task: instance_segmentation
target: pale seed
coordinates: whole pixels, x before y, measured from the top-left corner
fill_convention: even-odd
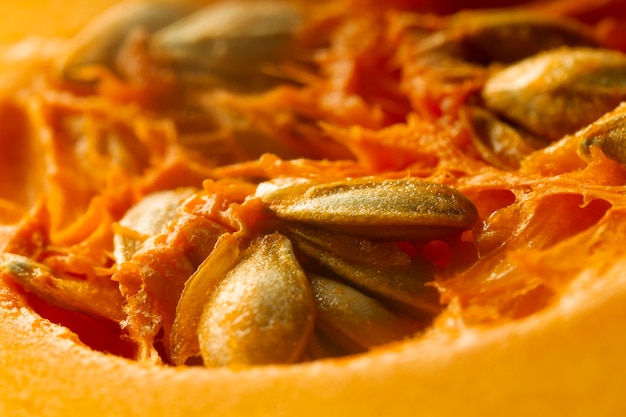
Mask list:
[[[486,106],[511,122],[549,140],[557,140],[590,124],[606,113],[612,110],[626,98],[626,54],[612,50],[584,48],[561,48],[536,55],[509,67],[493,75],[487,82],[482,92]]]
[[[240,254],[238,239],[232,234],[226,233],[220,237],[211,253],[186,282],[180,299],[177,306],[175,319],[171,328],[169,349],[171,362],[181,366],[191,357],[199,355],[200,349],[198,342],[198,327],[202,313],[216,288],[239,258]]]
[[[198,337],[202,357],[206,366],[237,366],[288,363],[296,362],[302,355],[312,332],[315,312],[312,290],[303,271],[293,253],[290,241],[277,233],[259,238],[245,251],[240,260],[217,288],[207,305],[200,319]]]
[[[294,234],[290,237],[298,250],[321,266],[334,273],[342,279],[352,284],[357,288],[370,295],[374,296],[408,312],[415,317],[424,318],[432,317],[441,311],[437,290],[427,284],[434,279],[432,269],[427,263],[411,259],[406,265],[375,265],[367,261],[367,257],[375,257],[375,253],[370,250],[361,260],[347,259],[310,241],[305,237]],[[387,250],[383,249],[382,254]]]
[[[378,301],[344,284],[316,275],[309,275],[316,301],[318,322],[320,326],[338,343],[349,351],[357,351],[374,347],[396,341],[400,341],[415,334],[420,328],[419,323],[395,314]]]
[[[103,278],[99,281],[72,277],[58,277],[46,266],[27,257],[8,253],[0,254],[0,272],[15,281],[27,292],[34,294],[41,299],[51,305],[68,310],[83,313],[98,318],[103,318],[118,322],[122,321],[125,317],[122,308],[124,300],[118,289],[117,284],[107,278]]]
[[[284,185],[266,182],[258,186],[257,194],[272,212],[281,220],[312,225],[331,231],[369,238],[391,240],[418,239],[430,239],[473,228],[478,218],[476,209],[470,200],[454,189],[441,184],[415,180],[399,180],[353,179],[344,181],[317,184],[306,181],[297,181],[289,182]]]
[[[593,146],[599,148],[603,152],[605,156],[626,166],[626,103],[619,105],[614,111],[607,114],[594,123],[586,127],[574,135],[579,138],[579,145],[578,152],[581,157],[586,160],[591,160],[590,148]]]

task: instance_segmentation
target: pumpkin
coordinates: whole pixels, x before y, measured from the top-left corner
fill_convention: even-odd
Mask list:
[[[170,76],[125,66],[127,81],[105,72],[99,85],[30,81],[51,71],[47,52],[37,59],[3,69],[0,143],[14,158],[3,157],[1,195],[0,342],[0,411],[3,415],[44,416],[197,416],[337,415],[396,416],[418,413],[431,416],[542,415],[619,416],[626,410],[621,393],[626,383],[624,320],[626,316],[626,250],[621,243],[626,232],[625,166],[595,146],[582,158],[576,149],[587,131],[603,130],[603,121],[519,157],[513,170],[490,165],[473,144],[459,111],[485,78],[485,68],[472,68],[471,77],[453,88],[437,73],[428,73],[430,62],[414,60],[414,10],[451,14],[459,9],[457,2],[392,2],[389,13],[395,26],[388,29],[376,16],[360,14],[353,25],[336,23],[342,7],[324,6],[300,42],[317,45],[309,36],[328,26],[336,31],[319,72],[334,82],[312,80],[310,90],[272,89],[250,96],[222,92],[212,99],[268,136],[278,138],[271,151],[285,154],[242,155],[239,148],[226,148],[223,160],[208,160],[202,152],[172,140],[171,114],[153,104],[171,96]],[[124,299],[109,278],[118,272],[124,297],[139,290],[131,267],[111,255],[116,234],[133,238],[121,219],[138,200],[158,190],[175,190],[178,210],[189,210],[209,192],[242,204],[232,218],[245,230],[261,234],[266,214],[251,196],[256,187],[240,179],[247,176],[275,178],[297,176],[335,181],[354,177],[392,179],[414,177],[452,186],[472,201],[482,222],[474,230],[424,243],[397,242],[398,246],[432,264],[443,309],[418,335],[340,357],[327,357],[298,363],[208,368],[200,366],[165,364],[137,354],[137,344],[153,344],[154,338],[124,332],[117,324]],[[64,9],[73,11],[60,20],[48,19],[51,3],[32,2],[32,11],[21,5],[3,5],[15,15],[28,14],[37,25],[5,28],[1,35],[9,43],[36,29],[41,36],[70,35],[111,1],[64,3]],[[88,303],[55,297],[60,281],[51,276],[43,294],[29,290],[28,282],[17,279],[26,268],[20,259],[41,261],[40,272],[56,271],[69,278],[79,276],[103,286],[95,299],[78,287]],[[597,37],[619,48],[620,42],[607,34],[619,33],[619,26],[601,18],[620,2],[556,2],[539,7],[555,16],[568,15],[588,23]],[[166,308],[130,302],[136,313],[167,318]],[[395,70],[389,68],[391,54],[403,64],[402,88]],[[112,312],[89,309],[106,295]],[[315,128],[292,117],[292,112],[321,121]],[[92,149],[84,137],[108,139]],[[374,2],[352,1],[350,5],[376,9]],[[67,142],[42,142],[41,138],[73,138]],[[286,125],[304,137],[295,142]],[[398,52],[386,48],[400,38]],[[385,82],[369,86],[368,76]],[[421,87],[424,80],[431,81],[426,95]],[[444,23],[429,15],[435,27]],[[622,107],[608,115],[619,118]],[[14,144],[18,137],[27,151]]]

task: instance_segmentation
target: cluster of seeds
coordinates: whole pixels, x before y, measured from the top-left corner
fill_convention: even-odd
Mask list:
[[[201,191],[191,187],[148,194],[117,221],[112,232],[112,281],[56,275],[50,267],[27,256],[10,253],[1,254],[0,272],[46,303],[58,308],[118,323],[137,346],[136,359],[183,365],[200,361],[207,366],[242,366],[291,363],[363,352],[374,347],[411,337],[427,328],[443,309],[435,283],[436,266],[419,253],[409,250],[475,230],[481,221],[474,203],[461,192],[431,179],[452,175],[451,170],[421,177],[395,173],[392,179],[364,176],[324,182],[278,175],[247,183],[238,191]],[[533,13],[466,12],[438,21],[439,27],[409,27],[407,36],[416,35],[408,54],[415,58],[402,75],[406,85],[420,77],[438,87],[415,90],[431,95],[432,108],[421,109],[425,120],[449,113],[439,127],[451,125],[467,133],[479,167],[516,172],[530,154],[568,136],[575,140],[580,158],[591,161],[597,149],[614,161],[626,166],[625,138],[626,54],[605,48],[586,25]],[[270,0],[266,3],[226,1],[193,10],[172,4],[124,3],[99,17],[75,38],[55,65],[57,82],[69,91],[86,91],[101,79],[143,80],[148,73],[185,91],[176,97],[187,107],[172,118],[182,132],[186,126],[177,117],[200,107],[216,119],[205,123],[218,131],[236,130],[218,108],[201,104],[207,91],[258,93],[285,82],[275,71],[303,25],[303,15],[292,3]],[[289,85],[317,78],[298,67]],[[133,75],[125,54],[135,57],[143,70]],[[495,211],[505,205],[495,197],[485,204]],[[304,111],[294,119],[310,117],[317,111]],[[265,137],[256,131],[252,138]]]

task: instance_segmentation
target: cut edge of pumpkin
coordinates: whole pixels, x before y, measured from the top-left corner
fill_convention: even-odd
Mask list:
[[[87,348],[67,329],[42,319],[27,307],[19,294],[6,285],[0,290],[0,333],[12,336],[0,338],[0,382],[5,389],[0,390],[0,409],[23,411],[22,415],[54,416],[95,415],[138,416],[178,416],[203,415],[208,411],[214,416],[320,415],[337,416],[358,412],[362,416],[404,415],[415,412],[431,416],[447,416],[462,412],[464,416],[504,415],[515,416],[538,412],[548,415],[619,415],[626,407],[621,391],[626,381],[626,366],[622,354],[626,349],[626,338],[620,318],[626,318],[626,261],[619,261],[600,278],[591,271],[582,271],[555,304],[524,319],[495,326],[462,330],[453,334],[440,327],[416,339],[387,346],[364,355],[286,366],[267,366],[244,369],[209,369],[197,367],[167,367],[142,364]]]

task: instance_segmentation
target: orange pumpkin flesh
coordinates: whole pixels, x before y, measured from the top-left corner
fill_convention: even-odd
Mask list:
[[[106,353],[107,341],[79,340],[82,318],[70,315],[56,318],[65,326],[55,324],[33,311],[39,305],[8,279],[0,278],[0,415],[67,416],[77,415],[148,416],[257,416],[328,415],[395,416],[415,414],[434,416],[544,415],[583,416],[622,416],[626,408],[622,393],[626,383],[626,368],[623,357],[626,347],[623,322],[626,318],[626,250],[622,243],[626,228],[626,211],[617,197],[606,197],[611,204],[598,208],[602,212],[592,226],[581,228],[575,236],[550,247],[516,251],[513,261],[524,273],[541,277],[552,292],[546,306],[522,318],[466,326],[460,325],[453,304],[427,333],[413,340],[396,343],[361,355],[286,366],[267,366],[242,369],[209,369],[198,367],[172,367],[141,364],[124,357],[124,346],[108,346],[116,354]],[[385,136],[394,137],[394,126],[372,140],[372,131],[348,132],[328,127],[328,134],[346,139],[363,165],[372,170],[394,169],[394,158],[376,152],[376,145],[389,152]],[[565,142],[525,160],[524,171],[547,176],[572,172],[585,166],[572,160]],[[599,162],[595,173],[592,166],[580,177],[600,183],[596,198],[610,192],[609,179],[622,182],[624,173],[612,164]],[[481,199],[485,213],[510,204],[509,195]],[[58,34],[67,22],[49,23],[51,29],[41,28],[43,35]],[[70,232],[56,237],[59,242],[79,239]],[[470,182],[457,185],[471,196],[475,190]],[[503,190],[503,184],[492,178],[494,195]],[[442,290],[467,291],[442,281]],[[55,316],[40,305],[42,316]],[[13,33],[8,31],[4,38],[15,41]],[[397,147],[415,145],[408,139]],[[544,164],[551,157],[557,166]],[[93,3],[94,14],[101,6]],[[564,194],[577,192],[570,187]]]
[[[399,415],[422,413],[434,416],[503,414],[522,417],[529,414],[584,416],[590,413],[607,416],[619,416],[625,407],[621,393],[626,379],[623,355],[626,344],[622,321],[626,314],[626,281],[623,273],[626,263],[622,260],[603,271],[601,283],[594,270],[582,270],[558,303],[524,320],[493,327],[472,329],[457,335],[435,332],[422,338],[356,357],[289,366],[272,366],[238,370],[143,366],[128,360],[94,351],[81,344],[72,333],[33,314],[13,288],[2,288],[0,331],[4,336],[0,341],[0,377],[3,383],[0,401],[6,416],[19,409],[25,415],[54,416],[90,415],[149,416],[204,415],[207,411],[216,416],[318,415],[341,416],[354,412],[364,416]]]

